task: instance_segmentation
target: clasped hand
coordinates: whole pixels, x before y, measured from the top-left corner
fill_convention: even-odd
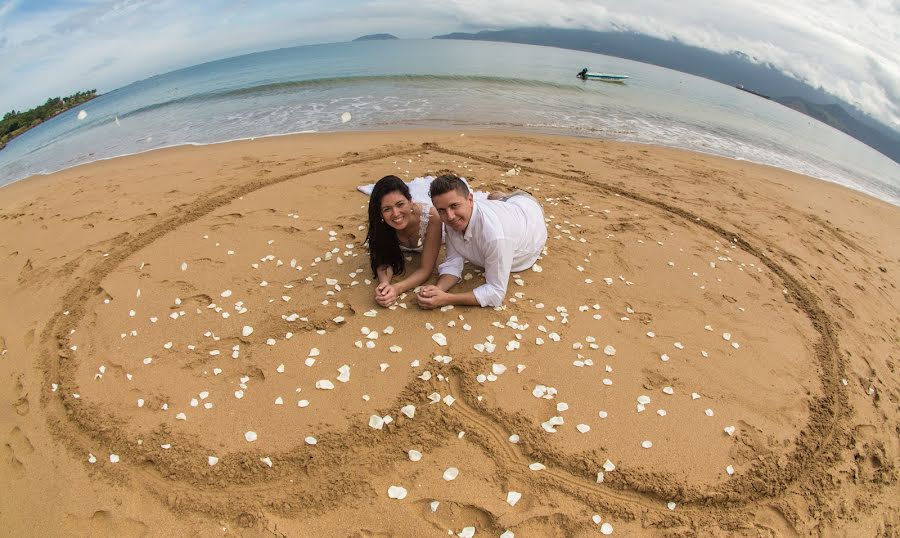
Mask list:
[[[431,309],[438,308],[447,304],[446,299],[448,295],[444,290],[434,285],[423,286],[417,296],[417,301],[421,309]]]
[[[396,302],[398,295],[395,287],[389,283],[380,283],[375,290],[375,299],[378,304],[383,307],[388,307],[392,305]]]

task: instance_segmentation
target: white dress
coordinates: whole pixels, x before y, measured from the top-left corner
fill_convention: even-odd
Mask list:
[[[420,205],[422,209],[418,234],[417,247],[409,247],[401,244],[400,248],[405,251],[421,253],[424,246],[425,235],[430,217],[430,210],[433,206],[429,194],[429,190],[431,183],[435,178],[434,176],[427,176],[423,177],[418,177],[407,183],[412,201]],[[374,188],[374,184],[368,184],[357,187],[360,192],[370,196]],[[482,200],[487,200],[488,193],[480,191],[473,191],[475,199]],[[461,178],[465,182],[465,178]]]
[[[417,246],[412,247],[405,245],[401,242],[399,246],[402,251],[421,253],[423,249],[425,237],[430,217],[431,217],[430,210],[432,206],[430,203],[414,202],[420,204],[421,210],[420,221],[418,231]]]

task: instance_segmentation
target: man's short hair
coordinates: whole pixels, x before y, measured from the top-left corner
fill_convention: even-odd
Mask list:
[[[458,176],[451,174],[444,174],[434,179],[429,188],[429,195],[433,198],[454,190],[462,197],[468,197],[470,192],[466,183]]]

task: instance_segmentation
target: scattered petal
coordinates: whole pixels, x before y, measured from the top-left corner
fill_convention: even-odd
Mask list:
[[[443,476],[444,481],[451,481],[455,480],[458,476],[459,472],[458,468],[450,467],[444,471]]]

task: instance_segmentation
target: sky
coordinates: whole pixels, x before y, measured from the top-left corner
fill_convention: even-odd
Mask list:
[[[62,96],[93,87],[103,93],[152,76],[199,63],[247,53],[297,45],[346,41],[365,34],[387,32],[402,38],[427,38],[448,32],[542,26],[579,29],[632,31],[723,52],[740,51],[849,103],[896,130],[900,130],[900,7],[899,0],[721,0],[713,3],[706,0],[607,0],[603,2],[576,0],[421,0],[417,2],[346,0],[253,1],[217,0],[194,2],[175,0],[0,0],[0,112],[32,108],[51,96]]]

